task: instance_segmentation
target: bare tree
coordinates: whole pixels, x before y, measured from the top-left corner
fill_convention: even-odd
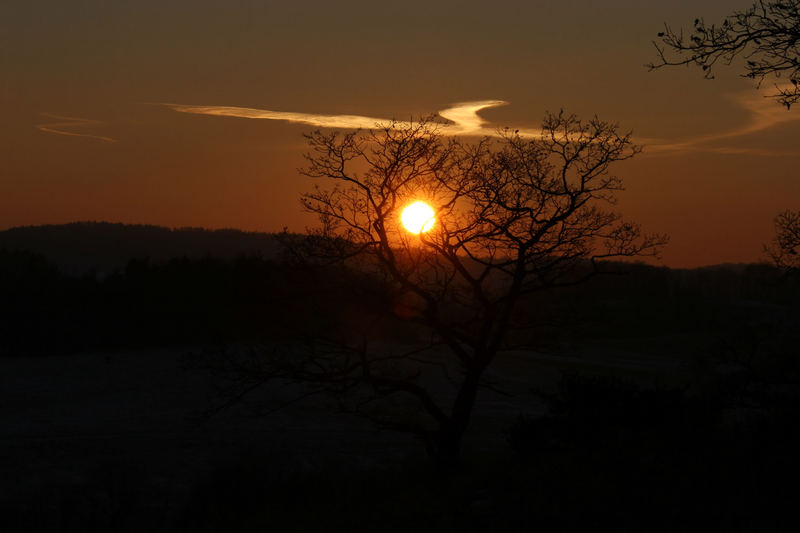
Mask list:
[[[800,267],[800,211],[796,211],[786,210],[778,215],[775,219],[775,236],[770,246],[765,246],[765,250],[777,266],[791,272],[796,272]]]
[[[428,334],[425,341],[404,351],[386,345],[370,346],[367,338],[316,342],[291,354],[278,350],[269,357],[255,358],[241,368],[254,384],[274,377],[307,383],[336,395],[352,411],[358,411],[385,426],[412,432],[424,439],[431,455],[443,465],[456,460],[480,386],[490,386],[483,373],[502,351],[520,299],[548,289],[582,283],[603,270],[603,259],[654,254],[666,241],[666,236],[643,234],[639,227],[603,207],[615,204],[615,193],[622,189],[621,180],[610,171],[612,164],[631,158],[641,150],[615,125],[595,119],[585,122],[564,113],[546,115],[539,137],[527,140],[512,132],[472,142],[441,136],[432,120],[390,125],[374,131],[314,133],[307,136],[311,149],[304,175],[325,181],[301,199],[306,209],[318,215],[322,224],[307,237],[315,253],[335,260],[368,280],[382,284],[390,296],[388,303],[374,306],[368,313],[377,318],[381,307],[395,318]],[[430,231],[413,233],[402,226],[401,213],[405,206],[420,199],[434,208]],[[421,408],[423,417],[388,416],[386,411],[369,410],[375,401],[403,393]],[[453,386],[453,395],[444,398],[426,382],[426,368],[441,370]]]
[[[702,18],[695,19],[692,32],[687,38],[682,29],[677,31],[666,25],[664,31],[657,33],[662,42],[653,42],[658,54],[658,61],[648,65],[651,70],[667,66],[695,64],[703,70],[706,78],[714,78],[714,69],[718,62],[728,65],[741,54],[745,60],[745,77],[757,80],[759,86],[769,77],[779,78],[785,76],[787,84],[775,85],[776,93],[772,95],[777,101],[788,108],[800,99],[800,0],[759,0],[746,10],[735,11],[724,20],[721,25],[707,25]]]

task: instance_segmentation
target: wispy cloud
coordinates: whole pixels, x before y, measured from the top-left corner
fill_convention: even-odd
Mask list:
[[[453,124],[448,126],[452,133],[466,135],[495,135],[497,131],[496,127],[490,128],[486,127],[487,121],[478,115],[478,112],[484,109],[508,105],[508,102],[501,100],[482,100],[484,101],[463,102],[452,104],[451,107],[439,111],[438,114],[445,119],[450,120]]]
[[[117,142],[117,140],[109,137],[88,133],[81,133],[69,130],[76,128],[81,128],[102,125],[101,121],[76,117],[70,117],[46,113],[39,113],[44,117],[56,120],[59,122],[50,122],[42,124],[37,124],[35,127],[40,131],[62,135],[70,136],[91,138],[106,142]]]
[[[755,134],[784,123],[800,120],[800,112],[791,113],[754,91],[731,96],[734,105],[744,112],[746,119],[742,125],[714,133],[677,140],[650,138],[635,138],[636,143],[645,144],[649,153],[672,154],[692,152],[701,152],[727,154],[745,154],[761,156],[786,155],[796,155],[796,153],[756,147],[726,146],[719,142]],[[267,110],[232,106],[207,106],[172,104],[162,104],[178,112],[194,114],[255,119],[278,120],[324,128],[340,128],[345,129],[382,127],[392,123],[399,127],[407,126],[409,122],[357,115],[331,115]],[[440,126],[440,131],[447,135],[484,136],[498,136],[502,130],[490,124],[478,113],[482,110],[509,104],[502,100],[483,100],[455,103],[437,113],[450,122]],[[535,128],[521,128],[515,130],[522,136],[531,137],[539,135],[542,130]]]
[[[275,111],[231,106],[207,106],[172,104],[163,104],[178,112],[194,114],[255,119],[278,120],[324,128],[340,128],[345,129],[362,128],[366,129],[380,127],[393,123],[398,127],[408,126],[409,122],[357,115],[333,115]],[[497,135],[497,127],[487,127],[487,121],[477,114],[481,110],[509,104],[502,100],[484,100],[478,101],[456,103],[437,113],[451,123],[440,125],[440,132],[449,135],[467,135],[472,136]]]
[[[645,139],[649,153],[670,153],[705,152],[727,154],[742,154],[766,156],[787,155],[798,155],[798,151],[783,151],[766,148],[731,146],[719,145],[720,141],[726,141],[759,133],[780,125],[800,120],[800,115],[797,111],[791,112],[783,107],[776,104],[773,99],[767,98],[759,92],[749,91],[745,93],[739,93],[728,96],[734,105],[744,112],[745,122],[729,129],[676,141],[656,139]]]

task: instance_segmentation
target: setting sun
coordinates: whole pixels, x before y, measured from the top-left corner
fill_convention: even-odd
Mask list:
[[[402,211],[401,220],[404,227],[409,232],[417,234],[427,232],[434,226],[435,220],[435,213],[432,207],[422,201],[418,201],[409,205]]]

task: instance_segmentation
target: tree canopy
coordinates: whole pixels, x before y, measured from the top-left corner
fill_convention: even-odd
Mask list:
[[[321,384],[338,393],[363,391],[366,406],[372,398],[404,393],[415,399],[428,416],[426,421],[379,420],[388,426],[412,431],[424,439],[434,458],[446,461],[457,456],[485,370],[503,348],[519,299],[550,288],[582,283],[602,270],[602,259],[654,254],[666,241],[666,236],[643,233],[637,224],[626,221],[610,208],[623,184],[611,167],[638,154],[640,149],[617,125],[594,118],[586,122],[563,112],[546,115],[539,135],[529,139],[509,130],[497,137],[472,140],[440,136],[435,120],[390,124],[377,130],[349,132],[315,132],[307,136],[311,150],[304,173],[323,182],[301,198],[306,209],[319,215],[320,224],[305,241],[315,256],[333,260],[384,284],[390,296],[387,311],[396,320],[412,323],[429,332],[427,341],[403,354],[371,349],[366,342],[326,344],[325,349],[266,359],[258,374]],[[443,368],[455,390],[452,399],[444,402],[419,382],[419,366],[434,365]],[[435,219],[429,231],[413,233],[404,228],[400,216],[405,206],[422,200],[432,208]],[[451,354],[452,360],[444,365],[431,352]],[[449,373],[455,365],[459,378]]]
[[[789,271],[796,272],[800,267],[800,211],[786,210],[775,217],[775,235],[772,244],[765,249],[773,260],[776,265]]]
[[[759,0],[747,9],[735,11],[719,24],[707,24],[703,18],[695,19],[691,33],[685,35],[683,29],[673,30],[668,24],[658,35],[660,42],[654,42],[658,57],[657,61],[647,65],[651,70],[667,66],[694,64],[701,68],[707,78],[713,78],[716,66],[720,63],[728,66],[740,55],[745,59],[745,77],[756,80],[759,87],[769,78],[775,79],[775,90],[771,96],[788,108],[800,99],[800,0]]]

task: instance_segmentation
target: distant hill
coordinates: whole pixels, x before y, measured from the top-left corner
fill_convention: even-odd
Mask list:
[[[275,258],[279,253],[279,247],[274,234],[249,232],[232,229],[210,230],[199,228],[182,228],[174,229],[150,225],[133,225],[103,222],[77,222],[66,224],[16,227],[0,232],[0,249],[29,251],[42,255],[55,264],[65,273],[82,275],[94,271],[101,277],[123,268],[130,259],[149,259],[154,262],[160,262],[179,257],[198,258],[207,256],[228,259],[244,255],[259,255],[265,258]]]

